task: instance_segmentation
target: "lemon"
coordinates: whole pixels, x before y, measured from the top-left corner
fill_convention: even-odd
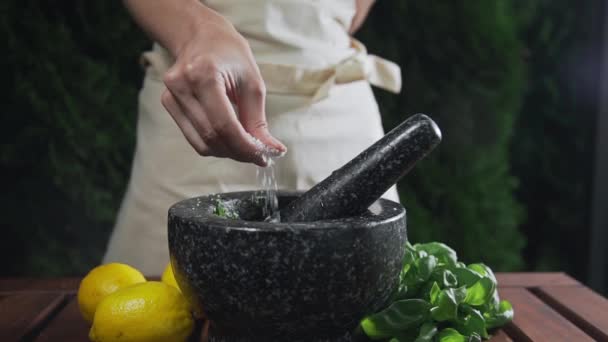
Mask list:
[[[176,288],[181,291],[176,281],[172,267],[171,263],[169,263],[166,267],[163,273],[161,278],[162,282],[163,282]]]
[[[202,306],[199,298],[187,284],[182,283],[185,288],[181,288],[177,282],[177,278],[183,279],[185,275],[178,273],[176,274],[173,270],[171,261],[166,267],[162,275],[161,280],[163,282],[174,287],[180,291],[189,304],[193,315],[197,318],[204,318],[205,316],[202,310]]]
[[[93,342],[112,342],[116,341],[131,342],[179,342],[186,341],[193,329],[194,323],[188,303],[179,291],[173,287],[161,282],[151,281],[134,285],[120,290],[108,296],[100,302],[94,317],[93,325],[88,336]]]
[[[78,302],[81,313],[87,321],[92,322],[97,305],[103,298],[121,288],[146,281],[144,277],[139,271],[128,265],[117,263],[111,263],[96,267],[87,274],[83,279],[80,284],[78,292]]]

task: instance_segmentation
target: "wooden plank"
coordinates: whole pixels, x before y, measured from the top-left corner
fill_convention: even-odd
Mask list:
[[[80,283],[81,278],[2,278],[0,281],[0,292],[11,293],[33,291],[46,291],[69,292],[76,292]]]
[[[67,341],[65,342],[88,341],[88,333],[91,325],[83,319],[80,313],[76,297],[71,297],[69,302],[41,332],[35,341],[40,342]]]
[[[36,291],[40,292],[43,291],[53,291],[67,293],[76,293],[83,277],[44,278],[22,278],[12,277],[10,278],[0,278],[0,294],[5,293],[25,292]],[[149,280],[159,281],[161,276],[147,276],[146,279]]]
[[[566,274],[561,272],[540,272],[536,273],[526,272],[519,272],[517,273],[497,273],[496,275],[499,287],[529,287],[552,286],[582,286],[580,283]]]
[[[28,294],[22,293],[8,296],[0,302],[0,341],[17,341],[25,338],[38,329],[65,303],[65,295],[54,293],[32,293]]]
[[[520,272],[518,273],[497,273],[496,275],[500,287],[529,287],[552,286],[582,286],[579,282],[565,274],[560,272],[552,273],[551,272],[543,273]],[[0,279],[0,292],[31,291],[52,291],[73,292],[77,291],[81,278],[77,277],[69,277],[67,278],[48,278],[44,279],[30,278],[4,278]],[[159,276],[149,276],[148,280],[158,280]]]
[[[503,331],[505,330],[499,330],[497,331],[492,333],[492,337],[487,341],[489,342],[513,342],[513,340]]]
[[[554,310],[543,302],[528,290],[520,288],[503,288],[500,292],[501,298],[510,301],[514,308],[515,312],[514,321],[505,327],[505,331],[516,341],[548,341],[557,342],[561,341],[568,342],[575,342],[595,341],[592,338]]]
[[[586,287],[541,287],[534,292],[546,303],[598,341],[608,341],[608,299],[605,298]]]

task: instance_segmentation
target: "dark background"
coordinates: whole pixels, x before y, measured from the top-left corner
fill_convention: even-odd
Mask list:
[[[357,35],[372,52],[402,65],[405,88],[400,96],[376,91],[387,130],[412,114],[423,111],[436,119],[445,136],[440,148],[399,185],[402,199],[408,210],[411,242],[438,240],[454,247],[466,262],[484,261],[497,271],[528,270],[565,271],[584,282],[589,278],[590,204],[592,190],[595,130],[597,122],[604,1],[595,0],[568,1],[562,0],[497,0],[437,1],[378,1],[363,29]],[[0,58],[3,74],[3,109],[1,130],[0,165],[5,183],[0,199],[3,221],[0,255],[5,262],[0,275],[80,275],[99,263],[129,174],[134,142],[137,94],[142,78],[137,56],[151,45],[117,1],[71,1],[53,2],[24,0],[0,3],[0,33],[6,45]]]

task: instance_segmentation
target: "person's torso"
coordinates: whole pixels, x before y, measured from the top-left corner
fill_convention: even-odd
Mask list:
[[[336,63],[352,55],[353,51],[348,30],[355,12],[355,0],[203,0],[203,3],[227,18],[235,27],[249,42],[257,62],[297,65],[312,67],[325,67]]]

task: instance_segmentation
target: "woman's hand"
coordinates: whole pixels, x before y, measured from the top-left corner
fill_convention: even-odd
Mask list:
[[[285,146],[269,134],[265,114],[265,86],[254,58],[247,42],[226,19],[196,1],[188,0],[155,0],[151,6],[149,0],[126,0],[134,15],[148,31],[160,31],[154,37],[172,53],[176,61],[163,78],[167,89],[162,95],[162,103],[179,127],[188,141],[201,156],[225,157],[244,162],[251,162],[264,167],[266,162],[260,152],[260,146],[255,143],[251,136],[256,138],[266,145],[281,152],[286,150]],[[155,28],[160,25],[154,21],[149,10],[156,5],[159,16],[175,15],[176,19],[165,28]],[[172,12],[175,7],[188,6],[188,11],[179,10]],[[137,18],[146,15],[147,10],[150,18]],[[145,8],[138,12],[136,6]],[[236,107],[238,115],[233,107],[233,103]],[[165,3],[164,7],[157,4]]]
[[[356,12],[354,17],[353,17],[349,31],[350,34],[354,34],[363,24],[369,12],[375,1],[376,0],[356,0]]]

